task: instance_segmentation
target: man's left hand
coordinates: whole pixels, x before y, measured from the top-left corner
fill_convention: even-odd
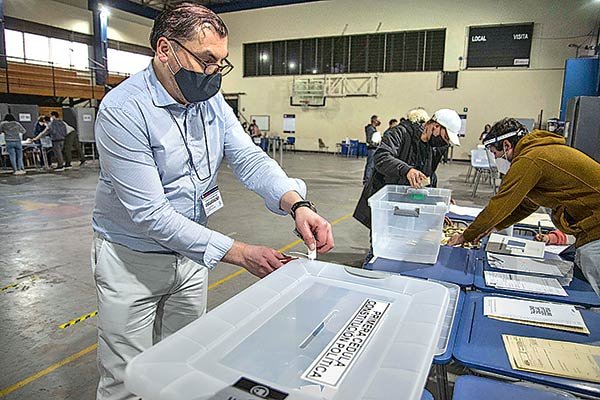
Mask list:
[[[307,207],[299,207],[295,213],[295,222],[297,231],[299,232],[308,248],[313,251],[316,247],[317,253],[324,254],[331,250],[334,246],[334,241],[332,233],[332,228],[329,222]]]

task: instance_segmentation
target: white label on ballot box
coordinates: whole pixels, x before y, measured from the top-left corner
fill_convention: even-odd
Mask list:
[[[338,387],[344,377],[366,346],[379,325],[390,305],[388,302],[366,299],[362,305],[324,349],[317,358],[303,374],[301,378],[324,386]]]

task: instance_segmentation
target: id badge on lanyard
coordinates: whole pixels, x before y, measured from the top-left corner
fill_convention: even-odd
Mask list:
[[[201,199],[206,216],[208,217],[223,207],[224,203],[219,190],[218,186],[214,186],[214,187],[208,190],[203,194],[201,195]]]

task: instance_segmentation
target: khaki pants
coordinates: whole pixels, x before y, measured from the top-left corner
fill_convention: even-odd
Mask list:
[[[138,252],[105,240],[95,235],[91,254],[92,268],[96,285],[98,305],[98,348],[97,352],[100,380],[97,392],[97,399],[137,399],[138,397],[127,391],[123,383],[127,364],[136,355],[200,317],[206,311],[208,269],[184,257],[172,255]]]

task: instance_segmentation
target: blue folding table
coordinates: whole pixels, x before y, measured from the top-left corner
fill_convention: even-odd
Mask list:
[[[431,393],[426,390],[424,390],[422,395],[421,400],[434,400],[434,398]]]
[[[588,307],[596,307],[600,306],[600,297],[594,291],[589,283],[575,274],[569,286],[564,287],[568,296],[561,296],[515,291],[494,288],[486,285],[484,275],[484,271],[507,272],[502,270],[496,269],[490,266],[486,259],[480,259],[475,264],[475,268],[474,287],[482,291],[487,292],[501,293],[541,300],[565,303],[580,305]],[[546,258],[556,258],[556,254],[546,253]]]
[[[503,344],[502,334],[531,337],[587,344],[596,344],[600,339],[600,314],[587,310],[580,311],[591,333],[587,335],[526,325],[489,318],[483,315],[483,299],[487,294],[476,292],[470,292],[466,296],[455,344],[453,356],[455,360],[466,367],[514,378],[530,381],[595,398],[600,397],[600,384],[516,370],[512,369]]]
[[[461,376],[456,379],[452,400],[479,400],[483,397],[487,400],[567,400],[564,393],[558,393],[551,390],[544,390],[540,388],[529,387],[523,386],[513,383],[504,382],[496,380],[466,375],[468,376]]]
[[[459,247],[441,246],[437,261],[434,265],[386,259],[377,257],[372,261],[365,265],[364,269],[397,273],[406,276],[416,277],[426,279],[430,279],[454,283],[462,287],[471,287],[474,281],[475,259],[483,257],[483,252]]]

